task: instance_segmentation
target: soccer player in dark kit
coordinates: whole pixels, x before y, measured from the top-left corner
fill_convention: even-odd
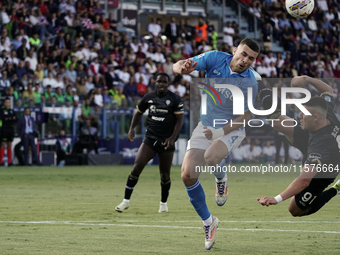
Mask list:
[[[170,177],[170,171],[175,148],[174,144],[177,139],[183,123],[183,100],[177,95],[168,90],[170,79],[166,73],[159,73],[156,77],[156,91],[145,94],[137,106],[137,111],[133,117],[128,136],[129,141],[134,141],[135,130],[134,130],[140,121],[145,111],[149,109],[147,121],[147,129],[145,137],[138,151],[133,168],[127,180],[123,202],[114,209],[120,213],[129,208],[130,198],[133,190],[138,181],[139,176],[148,162],[158,153],[161,182],[161,200],[159,209],[159,213],[168,212],[167,201],[171,184]]]
[[[13,109],[10,109],[10,100],[9,98],[5,98],[3,103],[3,107],[0,110],[0,121],[1,130],[0,137],[1,141],[0,156],[0,165],[4,165],[3,160],[5,149],[7,144],[7,149],[8,165],[11,166],[12,164],[12,147],[11,149],[13,139],[14,137],[14,129],[13,125],[17,122],[17,118],[15,113]]]

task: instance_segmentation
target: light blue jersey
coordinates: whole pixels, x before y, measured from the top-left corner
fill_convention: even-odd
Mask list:
[[[251,87],[253,92],[252,97],[254,103],[257,94],[258,88],[257,80],[261,80],[261,76],[251,68],[249,68],[240,74],[234,72],[230,69],[229,64],[233,56],[227,53],[216,51],[210,51],[194,57],[192,59],[198,63],[195,70],[202,71],[206,71],[205,85],[206,83],[216,90],[221,100],[221,104],[217,97],[211,89],[206,86],[203,87],[212,94],[213,98],[207,95],[207,113],[202,116],[202,106],[200,111],[201,117],[201,121],[204,126],[209,126],[213,127],[213,119],[225,119],[229,121],[238,117],[240,115],[233,115],[233,96],[230,90],[226,88],[215,88],[215,84],[228,84],[237,86],[243,92],[244,98],[244,110],[245,112],[249,110],[247,97],[248,93],[247,91],[248,87]],[[215,125],[215,128],[219,128],[225,125]],[[217,104],[215,104],[214,99],[215,99]]]

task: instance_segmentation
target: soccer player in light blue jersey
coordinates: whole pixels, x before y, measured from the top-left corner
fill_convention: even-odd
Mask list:
[[[243,93],[245,101],[244,104],[244,114],[240,115],[233,115],[233,97],[228,89],[215,88],[223,104],[215,104],[212,98],[207,97],[207,114],[202,114],[202,105],[201,108],[201,120],[193,132],[192,136],[188,142],[187,150],[182,164],[181,177],[188,193],[189,199],[196,211],[203,221],[205,233],[205,248],[208,250],[212,248],[215,242],[215,231],[218,226],[219,222],[217,218],[212,216],[207,206],[204,191],[198,179],[199,173],[195,172],[195,166],[207,166],[225,165],[225,159],[233,149],[239,146],[245,136],[244,121],[247,123],[251,115],[248,108],[247,97],[247,88],[252,87],[253,103],[257,93],[257,80],[261,78],[251,67],[260,51],[259,45],[251,39],[245,38],[234,51],[232,55],[223,52],[215,51],[210,51],[186,60],[179,61],[173,65],[173,71],[178,74],[188,74],[195,70],[206,72],[205,89],[214,88],[218,84],[228,84],[236,85]],[[217,205],[222,206],[226,202],[228,194],[227,175],[222,171],[214,173],[216,178],[216,192],[215,196]],[[230,120],[241,124],[230,124],[214,126],[213,119],[223,119]]]

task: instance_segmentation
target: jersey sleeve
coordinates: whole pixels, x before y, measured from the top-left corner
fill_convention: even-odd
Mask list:
[[[174,106],[174,114],[183,114],[184,112],[184,105],[183,101],[180,97],[176,97],[176,100]]]
[[[144,113],[147,110],[148,106],[147,99],[147,95],[144,95],[143,97],[137,105],[136,107],[138,112],[140,113]]]
[[[198,62],[197,67],[196,65],[195,70],[200,71],[209,71],[213,64],[216,63],[217,51],[208,51],[210,52],[203,53],[199,55],[192,58],[195,62]]]

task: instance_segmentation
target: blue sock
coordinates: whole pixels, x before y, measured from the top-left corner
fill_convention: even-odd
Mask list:
[[[224,157],[221,162],[217,165],[220,166],[220,171],[217,171],[217,170],[213,172],[213,173],[218,180],[222,180],[225,177],[226,173],[222,171],[223,166],[225,166],[226,161]]]
[[[203,220],[209,219],[210,215],[211,215],[206,203],[204,190],[199,181],[198,179],[194,184],[190,186],[186,186],[186,189],[191,203],[195,209],[197,213],[201,218]]]

